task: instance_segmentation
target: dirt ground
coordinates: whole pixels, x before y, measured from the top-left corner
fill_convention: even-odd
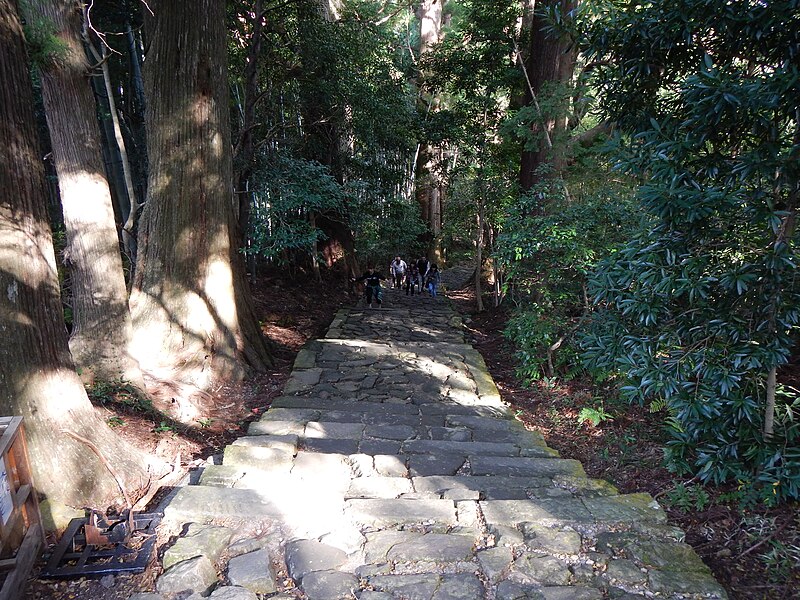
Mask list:
[[[764,507],[742,510],[722,500],[725,489],[686,488],[691,492],[677,497],[673,489],[681,482],[661,466],[663,436],[659,416],[635,406],[603,405],[610,418],[595,426],[577,423],[581,406],[595,404],[608,392],[580,380],[524,387],[516,377],[513,351],[501,334],[507,317],[503,310],[474,314],[474,295],[467,289],[450,294],[456,305],[466,317],[473,343],[483,355],[504,399],[518,411],[519,417],[528,427],[542,432],[550,445],[564,456],[582,461],[589,476],[610,480],[621,492],[648,491],[666,507],[671,522],[687,531],[687,539],[726,588],[732,600],[784,600],[800,597],[800,519],[796,504],[770,509]],[[263,331],[272,341],[275,367],[243,384],[220,390],[206,417],[191,429],[160,418],[122,390],[96,390],[93,400],[106,419],[125,439],[190,471],[244,432],[247,424],[266,410],[287,379],[295,356],[306,341],[322,335],[337,309],[356,300],[342,284],[265,277],[254,286],[256,305]],[[36,579],[35,571],[24,596],[25,600],[126,600],[133,592],[151,588],[158,569],[152,568],[141,575],[59,581]],[[161,553],[167,540],[159,540]]]

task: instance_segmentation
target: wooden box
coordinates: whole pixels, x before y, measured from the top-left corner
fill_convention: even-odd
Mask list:
[[[43,532],[37,497],[33,485],[22,417],[0,417],[0,583],[0,600],[13,600],[20,597],[32,567],[44,542]]]

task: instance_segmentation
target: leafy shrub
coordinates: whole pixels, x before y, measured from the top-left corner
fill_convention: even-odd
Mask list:
[[[678,0],[668,5],[646,4],[634,10],[606,5],[586,21],[583,38],[588,58],[601,65],[596,73],[605,117],[617,122],[621,131],[615,150],[619,169],[643,181],[637,194],[646,225],[618,252],[601,262],[590,279],[590,291],[597,306],[590,331],[583,341],[587,366],[621,373],[627,380],[622,391],[631,401],[664,405],[672,438],[666,452],[668,466],[678,473],[695,473],[703,482],[739,481],[770,502],[800,497],[800,428],[794,418],[796,401],[777,397],[774,433],[765,433],[769,376],[790,359],[800,318],[795,223],[800,172],[797,167],[797,98],[799,31],[777,25],[797,9],[796,1],[726,4],[715,1]]]
[[[570,378],[582,368],[574,335],[587,319],[591,309],[586,295],[587,275],[598,261],[609,253],[629,235],[639,218],[631,208],[626,186],[604,186],[595,190],[586,198],[570,201],[565,197],[563,181],[546,178],[511,208],[504,222],[496,256],[510,282],[507,291],[517,307],[507,325],[505,334],[516,345],[520,376],[527,381],[558,375]]]

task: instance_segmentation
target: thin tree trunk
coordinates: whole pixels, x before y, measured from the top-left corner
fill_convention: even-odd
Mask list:
[[[33,17],[51,22],[63,48],[59,60],[42,67],[42,93],[58,179],[67,238],[66,260],[71,272],[74,323],[70,343],[73,358],[85,381],[101,380],[106,381],[124,380],[144,390],[144,385],[137,361],[129,354],[132,329],[127,302],[127,294],[109,186],[105,176],[94,99],[87,77],[87,66],[81,38],[82,14],[78,5],[52,0],[34,0],[28,5]]]
[[[128,202],[127,211],[123,214],[124,220],[122,228],[122,239],[124,247],[131,263],[135,265],[136,249],[135,233],[136,221],[141,206],[136,194],[126,147],[119,122],[107,60],[107,54],[102,44],[99,56],[91,44],[91,40],[86,39],[93,54],[101,65],[103,81],[108,99],[108,103],[111,121],[113,126],[114,138],[120,158],[123,175]]]
[[[129,154],[137,200],[142,201],[146,198],[148,165],[146,150],[147,137],[145,123],[145,112],[146,104],[140,58],[138,38],[128,23],[126,31],[130,69],[130,88],[132,92],[127,112],[129,126]]]
[[[442,166],[437,158],[442,153],[439,149],[429,143],[422,143],[417,154],[415,173],[416,196],[422,219],[428,226],[427,243],[427,254],[430,261],[442,265],[444,261],[441,243],[442,215],[442,191],[443,185],[441,173]],[[442,32],[443,4],[442,0],[422,0],[417,7],[417,15],[420,23],[419,54],[420,58],[431,52],[433,47],[440,41]],[[426,74],[420,72],[417,83],[420,100],[418,103],[425,113],[438,111],[439,98],[430,98],[425,106],[423,99]]]
[[[68,350],[59,293],[55,257],[45,207],[46,184],[36,137],[33,96],[27,67],[22,30],[11,0],[0,0],[0,116],[0,327],[4,338],[0,348],[0,414],[25,417],[32,465],[38,491],[54,501],[74,506],[105,506],[119,499],[120,492],[116,482],[96,456],[60,430],[65,429],[92,440],[106,459],[124,477],[124,484],[133,496],[148,483],[144,455],[124,442],[97,416],[76,373]]]
[[[476,307],[479,312],[483,312],[485,309],[482,297],[482,271],[483,255],[484,233],[485,211],[485,204],[482,196],[478,198],[477,224],[476,249],[475,292],[476,294]]]
[[[776,400],[777,376],[777,368],[773,367],[768,374],[766,389],[766,404],[764,424],[764,438],[768,440],[774,435],[774,420]]]
[[[140,220],[137,265],[131,301],[135,329],[133,349],[147,377],[185,385],[174,406],[176,419],[195,421],[198,408],[193,395],[214,389],[220,382],[240,380],[250,367],[261,371],[272,362],[256,319],[245,280],[243,261],[235,243],[236,211],[232,181],[224,3],[207,0],[159,0],[150,4],[154,11],[152,41],[144,71],[148,103],[148,154],[150,166],[147,201]]]
[[[262,33],[264,16],[262,0],[254,0],[252,30],[248,47],[246,63],[244,71],[244,83],[241,130],[235,147],[236,151],[236,163],[240,165],[234,179],[237,185],[238,207],[238,221],[239,233],[237,237],[239,246],[244,246],[248,234],[252,199],[250,194],[246,193],[252,172],[255,153],[255,145],[254,141],[257,101],[259,97],[258,84],[258,66],[263,37]]]

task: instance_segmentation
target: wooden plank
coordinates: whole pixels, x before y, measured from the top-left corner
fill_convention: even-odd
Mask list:
[[[16,492],[12,492],[14,503],[15,508],[22,508],[25,503],[31,495],[32,487],[30,484],[26,483],[21,485]]]
[[[43,533],[38,523],[29,529],[21,545],[16,557],[16,566],[9,574],[4,583],[0,592],[0,600],[17,600],[22,597],[22,593],[30,572],[42,546]]]
[[[18,431],[19,426],[21,423],[21,417],[14,417],[11,424],[4,430],[2,436],[0,436],[0,454],[5,455],[9,449]]]

